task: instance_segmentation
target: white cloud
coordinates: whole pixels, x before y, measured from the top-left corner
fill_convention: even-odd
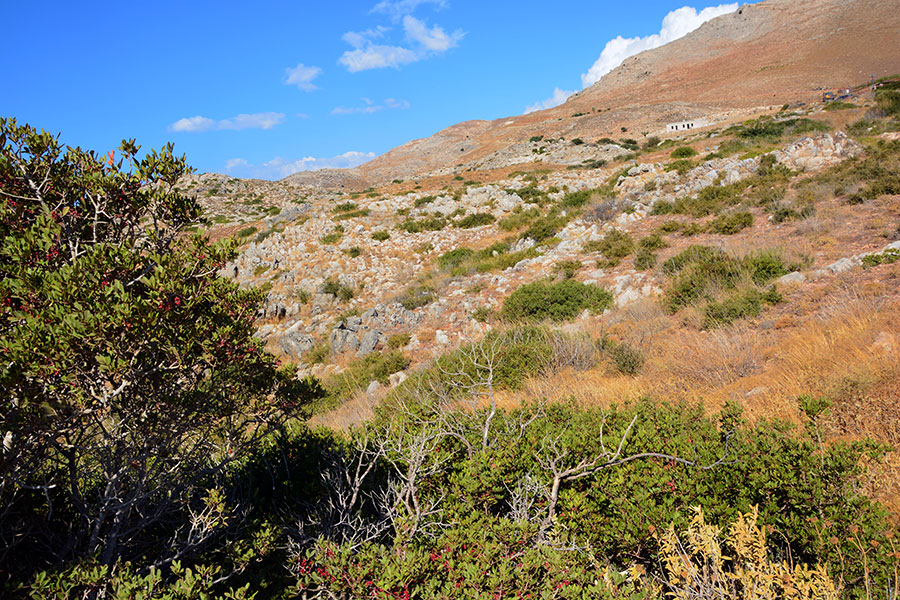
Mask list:
[[[260,165],[254,165],[241,158],[231,159],[225,163],[225,172],[233,176],[273,180],[283,178],[302,171],[312,171],[329,168],[350,168],[358,166],[375,158],[376,154],[372,152],[350,151],[340,155],[326,158],[306,157],[296,160],[291,160],[278,157]]]
[[[341,37],[345,42],[352,46],[353,50],[345,51],[338,61],[352,72],[389,67],[398,68],[403,65],[419,61],[434,55],[441,54],[456,46],[465,34],[460,29],[448,35],[439,25],[429,28],[426,23],[407,14],[403,19],[403,28],[409,45],[403,46],[384,44],[376,44],[375,40],[383,38],[390,29],[382,26],[360,32],[347,32]]]
[[[339,60],[350,72],[356,72],[364,70],[389,67],[397,68],[402,65],[418,61],[420,57],[414,52],[406,48],[396,46],[376,45],[370,45],[365,48],[358,48],[344,53]]]
[[[437,53],[444,52],[451,48],[455,47],[463,36],[463,32],[459,30],[448,36],[441,27],[438,26],[428,29],[425,23],[408,14],[403,20],[404,29],[409,39],[419,44],[428,51]]]
[[[189,118],[183,118],[170,125],[169,130],[175,132],[202,132],[214,130],[270,129],[282,122],[285,117],[285,113],[266,112],[251,114],[240,114],[234,117],[217,121],[203,116],[197,116]]]
[[[696,9],[688,6],[672,11],[663,19],[660,32],[646,37],[626,38],[619,36],[607,42],[600,56],[588,71],[581,76],[583,87],[588,87],[598,81],[605,75],[620,65],[624,60],[641,52],[661,46],[682,37],[699,27],[704,23],[716,17],[736,11],[739,6],[738,2],[705,8],[698,13]]]
[[[341,39],[355,48],[361,48],[369,44],[374,40],[382,38],[391,29],[383,26],[378,26],[378,27],[359,32],[346,32]]]
[[[295,67],[285,69],[286,77],[284,83],[287,85],[295,85],[300,89],[309,92],[318,89],[311,81],[322,73],[322,69],[315,66],[306,66],[301,62]]]
[[[444,8],[447,4],[446,0],[381,0],[369,12],[387,14],[396,19],[413,12],[420,4],[435,4],[439,8]]]
[[[177,132],[200,132],[212,130],[216,127],[216,121],[199,115],[193,117],[180,119],[174,123],[169,127],[170,131]]]
[[[526,114],[555,107],[564,103],[574,92],[563,90],[557,87],[555,88],[552,96],[545,100],[531,105],[526,108],[523,114]]]
[[[375,105],[369,98],[361,98],[366,106],[358,107],[347,107],[339,106],[334,108],[331,114],[338,115],[361,114],[370,114],[389,109],[395,109],[404,110],[410,108],[410,103],[405,100],[399,100],[392,98],[385,99],[383,103],[379,105]]]
[[[268,130],[281,123],[285,117],[284,113],[265,112],[267,113],[245,114],[240,114],[230,119],[224,119],[218,123],[218,129],[227,130],[260,129]]]

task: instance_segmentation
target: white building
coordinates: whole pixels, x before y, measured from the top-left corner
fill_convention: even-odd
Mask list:
[[[676,132],[683,131],[705,126],[706,122],[702,120],[690,120],[688,121],[684,121],[667,124],[667,132]]]

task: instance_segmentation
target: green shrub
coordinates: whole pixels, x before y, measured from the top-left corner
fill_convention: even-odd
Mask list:
[[[863,268],[872,268],[884,264],[892,264],[900,260],[900,250],[892,248],[890,248],[881,253],[871,254],[867,255],[862,258]]]
[[[232,586],[221,588],[223,570],[220,565],[194,564],[185,568],[179,560],[174,561],[171,568],[161,569],[153,565],[145,572],[135,568],[130,563],[117,564],[113,567],[92,560],[53,571],[39,573],[27,587],[29,598],[114,598],[118,599],[139,598],[166,600],[178,600],[196,598],[207,600],[252,600],[256,595],[249,583],[236,588]],[[213,508],[221,508],[225,503],[214,493],[211,497]]]
[[[634,265],[635,269],[640,270],[646,270],[654,267],[657,261],[657,257],[650,248],[640,247],[635,254]]]
[[[258,228],[252,226],[241,229],[237,233],[238,238],[246,238],[255,234],[258,232]]]
[[[336,280],[332,278],[327,278],[319,288],[320,293],[332,295],[344,301],[350,300],[354,295],[353,289],[340,283]]]
[[[219,487],[231,477],[233,467],[290,422],[304,419],[304,403],[319,393],[312,382],[298,379],[295,370],[280,368],[255,335],[254,317],[265,293],[217,275],[222,266],[238,257],[233,243],[211,243],[206,236],[187,233],[186,227],[199,225],[202,212],[197,199],[178,190],[178,182],[193,171],[170,143],[160,149],[143,149],[133,140],[125,140],[109,155],[61,143],[55,134],[0,117],[0,334],[3,452],[0,470],[0,524],[4,546],[0,563],[2,596],[41,598],[135,598],[155,583],[155,596],[202,597],[223,573],[203,566],[196,540],[188,532],[192,516],[204,513],[201,537],[211,540],[230,533],[231,505]],[[189,554],[193,573],[187,576],[177,560]],[[31,589],[16,591],[18,580]]]
[[[476,309],[470,314],[471,318],[479,322],[484,323],[492,320],[495,314],[494,310],[490,306],[482,305]]]
[[[669,245],[657,231],[639,240],[638,245],[640,248],[654,251],[667,248]]]
[[[666,302],[671,313],[696,301],[704,300],[712,302],[712,291],[732,289],[744,282],[761,286],[776,278],[795,270],[794,265],[787,266],[779,254],[773,251],[762,251],[740,259],[731,258],[720,250],[702,246],[692,246],[663,263],[662,271],[674,277],[672,284],[666,292]],[[714,309],[726,314],[733,310],[736,302],[732,302],[728,305]],[[748,298],[751,305],[755,298]],[[760,295],[756,300],[762,300]]]
[[[426,204],[432,203],[436,199],[434,195],[429,195],[416,199],[414,202],[414,206],[417,208],[422,206]]]
[[[359,257],[362,253],[361,247],[354,246],[344,251],[351,258],[355,258]]]
[[[619,372],[628,375],[635,375],[639,372],[643,365],[645,360],[642,352],[626,343],[622,342],[620,343],[609,341],[604,344],[603,349],[604,353],[609,356],[616,368]]]
[[[680,159],[691,158],[697,156],[698,152],[694,148],[687,146],[682,146],[675,149],[671,152],[670,157],[674,159]]]
[[[333,210],[334,213],[338,213],[355,211],[358,207],[357,203],[349,202],[344,202],[346,203],[339,204],[334,207]]]
[[[318,413],[331,408],[350,398],[352,394],[367,387],[373,381],[377,381],[383,385],[388,385],[390,375],[406,369],[410,363],[409,359],[400,352],[394,350],[384,353],[373,353],[355,360],[342,372],[333,376],[324,382],[324,386],[329,395],[316,407]]]
[[[370,209],[363,209],[351,212],[337,215],[332,220],[339,221],[346,220],[348,219],[367,216],[371,213]]]
[[[675,171],[683,176],[696,166],[695,162],[690,159],[679,159],[671,162],[666,165],[665,170],[668,172]]]
[[[777,205],[771,212],[772,218],[772,222],[778,224],[788,221],[798,219],[800,218],[800,213],[791,207],[783,205]]]
[[[562,261],[558,261],[554,264],[553,271],[563,279],[572,279],[578,270],[582,268],[583,265],[581,261],[575,260],[564,260]]]
[[[669,220],[661,224],[658,228],[660,232],[665,233],[673,233],[679,231],[682,227],[682,223],[678,221],[673,220]]]
[[[517,195],[521,198],[524,203],[535,204],[542,206],[548,202],[548,194],[533,185],[516,190],[510,189],[505,191],[509,193]]]
[[[477,251],[467,248],[458,248],[448,252],[438,258],[438,266],[443,270],[448,271],[454,276],[462,276],[477,272],[486,272],[506,269],[525,259],[536,257],[540,254],[534,247],[513,253],[509,252],[510,246],[509,242],[499,242]]]
[[[877,105],[886,115],[900,115],[900,90],[892,89],[879,89],[876,93],[875,97]]]
[[[528,141],[533,143],[542,141],[544,136],[540,135],[530,137]]]
[[[437,473],[422,476],[417,499],[422,506],[440,506],[440,527],[409,539],[392,531],[371,545],[321,539],[301,555],[299,582],[304,589],[327,589],[336,596],[364,598],[374,589],[385,598],[531,598],[648,600],[666,595],[656,586],[665,579],[661,548],[665,531],[697,530],[698,507],[708,523],[733,532],[736,517],[757,506],[759,529],[777,532],[767,536],[752,534],[745,541],[771,565],[771,556],[788,564],[824,564],[830,576],[842,576],[848,598],[865,597],[866,582],[874,590],[893,585],[895,527],[890,524],[885,510],[863,494],[856,482],[865,462],[883,454],[877,446],[863,441],[820,446],[810,430],[767,419],[746,423],[737,402],[728,403],[719,414],[707,414],[701,406],[644,401],[589,410],[561,403],[497,414],[489,430],[489,442],[483,448],[480,436],[487,410],[455,414],[453,435],[440,438],[420,473],[431,467]],[[594,462],[604,446],[613,452],[628,430],[625,455],[663,452],[685,462],[659,457],[631,461],[559,482],[557,508],[545,537],[539,537],[548,502],[542,492],[548,486],[547,459],[563,455],[565,468]],[[755,574],[720,581],[738,591],[714,596],[730,598],[761,587]],[[408,443],[437,436],[436,429],[409,426]],[[699,550],[686,542],[672,563],[683,567]],[[777,586],[786,582],[768,575],[773,598],[792,597]],[[511,514],[510,506],[525,497],[530,512]],[[433,410],[410,418],[435,422],[443,416]],[[699,563],[695,589],[702,589],[707,565]],[[445,371],[466,372],[464,361],[448,365]],[[397,423],[400,411],[385,414],[384,422]],[[577,540],[582,553],[568,549]],[[736,569],[746,563],[725,561]]]
[[[596,286],[583,284],[570,279],[557,283],[540,281],[522,286],[512,293],[504,302],[501,312],[502,317],[508,321],[539,321],[547,319],[554,321],[570,320],[586,309],[595,313],[600,313],[612,305],[613,297],[611,293]]]
[[[474,213],[467,216],[455,223],[456,227],[461,228],[472,228],[490,224],[495,221],[494,215],[490,213]]]
[[[689,237],[703,233],[707,230],[704,224],[693,222],[684,225],[681,231],[681,235],[684,237]]]
[[[694,197],[682,197],[675,201],[672,211],[678,214],[685,214],[697,218],[718,213],[727,206],[732,206],[740,202],[742,185],[736,184],[723,186],[709,186],[703,189]]]
[[[761,285],[794,271],[800,270],[803,265],[795,264],[787,264],[778,252],[770,250],[762,250],[746,257],[741,261],[755,284]]]
[[[764,292],[751,288],[739,293],[732,295],[720,302],[710,302],[704,309],[704,327],[711,328],[728,324],[738,319],[762,314],[762,303],[774,305],[782,301],[782,295],[773,286]]]
[[[798,136],[807,133],[829,131],[830,127],[827,123],[806,118],[798,118],[776,121],[770,117],[762,117],[758,119],[749,121],[741,125],[729,128],[726,132],[733,132],[741,139],[777,141],[783,136]]]
[[[520,235],[521,239],[530,238],[537,242],[542,242],[552,237],[557,233],[564,228],[571,218],[569,215],[565,217],[551,214],[535,219],[527,230]]]
[[[674,211],[674,203],[667,201],[657,201],[653,206],[651,210],[650,214],[654,216],[670,214]]]
[[[387,347],[392,350],[395,350],[404,347],[409,344],[412,336],[408,333],[398,333],[392,335],[388,337],[387,343]]]
[[[589,242],[583,245],[584,252],[601,252],[606,259],[607,266],[615,266],[624,258],[633,252],[635,245],[633,238],[627,232],[623,232],[617,229],[610,229],[601,240]]]
[[[824,107],[824,111],[835,111],[851,109],[857,108],[857,105],[848,102],[838,101],[833,101],[828,103]]]
[[[396,300],[407,310],[413,310],[434,302],[437,298],[432,288],[422,285],[414,285],[407,288]]]
[[[303,361],[310,365],[321,364],[326,362],[330,355],[330,344],[324,341],[315,345],[303,355]]]
[[[408,219],[396,226],[398,230],[406,231],[408,233],[418,233],[422,231],[421,225],[413,219]]]
[[[426,217],[420,220],[408,219],[397,226],[397,229],[405,231],[408,233],[417,233],[425,231],[437,231],[441,230],[447,226],[449,222],[443,215],[436,215],[434,216]]]
[[[521,229],[532,222],[540,216],[540,211],[536,208],[532,208],[527,210],[518,210],[503,218],[498,221],[498,227],[504,231],[513,231]]]
[[[340,242],[343,237],[342,233],[338,231],[334,231],[320,238],[320,242],[323,244],[334,244]]]
[[[390,233],[384,230],[380,230],[372,233],[370,238],[376,241],[384,241],[390,238]]]
[[[448,270],[459,266],[470,259],[476,253],[472,249],[463,247],[449,251],[438,257],[438,263],[441,269]]]
[[[484,251],[480,251],[472,265],[472,269],[477,272],[486,272],[498,270],[504,270],[514,266],[523,260],[539,257],[541,253],[534,247],[520,251],[508,253],[498,251],[497,256],[489,255],[485,255]],[[454,275],[459,274],[454,271]]]
[[[659,146],[661,142],[660,138],[656,136],[651,136],[644,141],[643,148],[645,150],[652,150]]]
[[[750,212],[742,211],[719,216],[706,226],[708,231],[716,234],[729,235],[737,234],[744,229],[752,226],[754,222],[753,216]]]

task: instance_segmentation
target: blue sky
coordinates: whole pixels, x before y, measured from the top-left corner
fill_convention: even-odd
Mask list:
[[[706,19],[738,7],[720,2],[684,2],[657,0],[636,3],[576,0],[500,2],[461,0],[348,0],[330,3],[305,1],[213,2],[27,2],[4,0],[5,33],[0,114],[61,134],[63,142],[105,152],[132,136],[147,149],[172,141],[198,170],[277,179],[301,169],[354,165],[412,139],[425,137],[462,120],[499,118],[558,103],[631,54],[682,35]]]

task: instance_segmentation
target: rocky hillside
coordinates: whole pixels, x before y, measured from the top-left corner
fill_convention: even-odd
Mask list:
[[[851,137],[841,130],[869,110],[865,100],[842,110],[824,111],[821,106],[776,114],[734,127],[681,140],[653,141],[635,153],[611,144],[610,153],[620,153],[603,167],[513,170],[487,184],[460,176],[437,179],[434,187],[410,183],[358,193],[334,193],[277,182],[228,181],[201,175],[190,182],[219,221],[230,221],[212,230],[221,235],[238,233],[245,244],[239,258],[223,270],[223,275],[267,291],[258,332],[272,350],[326,381],[354,371],[362,359],[401,352],[414,367],[506,323],[502,308],[513,292],[534,282],[573,281],[611,291],[613,311],[601,316],[582,310],[578,328],[599,332],[616,324],[647,359],[680,339],[699,344],[714,331],[715,309],[729,313],[721,322],[759,329],[770,340],[793,333],[799,317],[795,309],[829,286],[844,286],[850,278],[871,278],[867,257],[896,252],[900,235],[896,197],[865,196],[865,178],[852,171],[845,186],[830,183],[837,173],[872,160],[864,146],[891,136],[892,120],[855,123]],[[770,273],[745,289],[746,307],[719,282],[682,303],[671,304],[678,277],[667,264],[699,245],[738,261],[764,250],[778,257]],[[390,378],[364,374],[354,385],[364,405],[376,401],[380,389],[404,379],[403,363]],[[653,329],[666,324],[666,335],[634,334],[632,311],[652,313]],[[740,393],[756,393],[759,409],[781,392],[751,380]],[[737,378],[716,386],[713,395],[732,394]],[[771,306],[750,288],[773,295]]]
[[[465,123],[394,150],[365,169],[317,180],[311,174],[268,183],[201,174],[183,182],[206,205],[213,237],[238,236],[242,253],[221,274],[266,292],[256,335],[301,374],[318,376],[330,393],[316,409],[318,421],[339,427],[361,423],[404,379],[492,331],[521,331],[520,326],[542,322],[567,339],[513,391],[498,389],[501,405],[516,406],[543,399],[571,400],[592,407],[648,396],[702,403],[713,410],[736,400],[751,420],[777,416],[798,422],[796,397],[812,393],[829,399],[836,408],[826,427],[829,440],[870,436],[887,443],[900,443],[895,417],[900,363],[900,124],[859,71],[885,67],[882,43],[840,59],[820,46],[859,38],[865,19],[875,14],[883,24],[894,18],[877,2],[782,2],[770,0],[716,20],[675,44],[641,55],[558,109],[505,121]],[[900,508],[900,457],[890,453],[867,492]],[[676,135],[657,134],[649,124],[705,114],[710,125]],[[855,89],[849,100],[823,105],[819,88],[834,84]],[[759,39],[768,44],[742,64],[735,54]],[[747,91],[759,88],[785,90],[767,106],[768,96]],[[898,29],[871,29],[871,41],[884,40]],[[900,88],[900,77],[880,81],[887,90]],[[612,81],[634,93],[614,98]],[[795,53],[786,52],[789,31],[798,40]],[[837,61],[829,71],[821,61]]]

